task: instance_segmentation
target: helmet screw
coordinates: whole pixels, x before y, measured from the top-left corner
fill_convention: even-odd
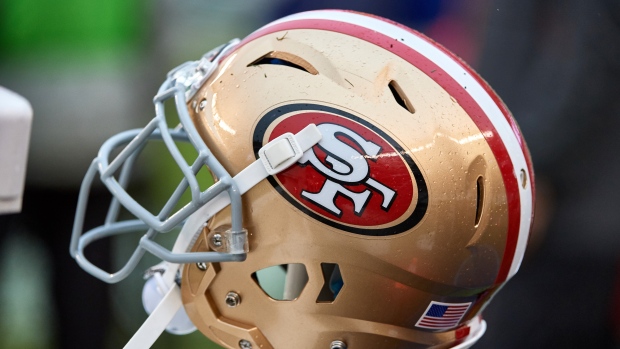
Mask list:
[[[212,237],[212,244],[217,247],[223,246],[222,245],[222,235],[218,233],[215,233]]]
[[[238,293],[231,291],[229,292],[228,292],[225,298],[225,303],[230,307],[235,307],[239,305],[241,301],[241,299]]]
[[[205,271],[207,268],[207,264],[203,262],[200,262],[196,263],[197,268],[203,271]]]
[[[330,349],[347,349],[347,347],[346,343],[340,340],[334,340],[330,345]]]
[[[243,339],[239,341],[239,347],[242,349],[252,349],[252,344],[248,341],[244,339]]]
[[[199,109],[202,110],[204,110],[207,104],[207,100],[206,99],[202,99],[199,105]]]

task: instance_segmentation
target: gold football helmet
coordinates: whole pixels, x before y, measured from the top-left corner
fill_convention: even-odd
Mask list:
[[[164,328],[177,333],[188,333],[194,327],[225,348],[467,348],[486,331],[481,312],[497,290],[517,272],[525,250],[533,214],[533,171],[528,151],[515,122],[501,100],[474,71],[447,50],[419,33],[386,19],[355,12],[330,10],[301,13],[270,23],[239,42],[234,41],[172,71],[155,99],[157,116],[146,128],[115,136],[105,144],[85,178],[70,251],[83,268],[109,283],[124,279],[147,250],[165,261],[149,270],[143,300],[151,316],[126,347],[148,347]],[[125,182],[137,154],[149,139],[163,139],[185,176],[172,198],[158,214],[151,214],[125,192]],[[111,274],[93,266],[84,256],[83,249],[97,239],[142,228],[147,230],[125,268]],[[115,197],[106,224],[82,235],[82,223],[90,183],[97,173]],[[182,127],[168,128],[164,115],[163,101],[174,97]],[[155,235],[183,225],[172,251],[155,242]],[[196,161],[189,165],[180,155],[174,141],[188,141],[199,151]],[[207,165],[217,182],[202,192],[194,174]],[[176,212],[171,212],[185,189],[190,188],[192,200]],[[137,217],[134,221],[115,221],[120,204]],[[111,150],[127,144],[117,157],[110,161]]]

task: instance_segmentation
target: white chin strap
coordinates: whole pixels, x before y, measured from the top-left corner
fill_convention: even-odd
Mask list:
[[[126,345],[124,348],[150,348],[175,316],[183,310],[180,289],[175,283],[170,288],[160,302],[147,319]],[[187,316],[184,311],[182,315]]]
[[[143,302],[145,309],[150,315],[126,345],[124,349],[135,349],[150,348],[164,330],[177,334],[185,334],[195,331],[194,327],[182,306],[181,293],[176,281],[177,274],[183,265],[163,262],[151,269],[163,271],[154,273],[147,281],[143,289]],[[322,136],[316,125],[311,124],[296,134],[286,133],[274,139],[259,150],[259,158],[247,167],[233,178],[237,185],[242,195],[270,175],[274,175],[288,168],[299,160],[305,151],[309,150],[321,140]],[[179,234],[172,251],[173,253],[188,252],[191,248],[207,221],[215,214],[230,204],[230,197],[224,192],[207,203],[190,216]]]
[[[145,310],[148,314],[152,314],[162,302],[164,298],[168,296],[172,292],[178,292],[171,289],[178,289],[176,282],[171,285],[165,283],[161,273],[154,273],[146,282],[143,288],[142,299]],[[170,320],[165,327],[166,331],[178,335],[185,335],[197,330],[187,315],[184,308],[182,306],[177,312],[172,314],[172,318],[166,317],[165,318]]]

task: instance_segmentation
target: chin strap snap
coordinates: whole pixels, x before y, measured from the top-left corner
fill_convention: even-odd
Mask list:
[[[192,324],[188,325],[185,319],[189,320],[183,308],[180,290],[175,280],[182,264],[163,262],[147,270],[148,278],[143,290],[143,301],[145,308],[150,315],[124,348],[129,349],[137,349],[150,348],[164,330],[178,334],[186,334],[196,329]],[[274,175],[293,165],[303,154],[319,142],[322,136],[316,125],[310,124],[296,134],[286,133],[274,139],[258,151],[260,157],[233,178],[237,185],[242,195],[270,175]],[[230,204],[230,198],[226,193],[222,193],[208,202],[189,217],[178,236],[172,251],[174,253],[188,252],[207,221],[215,214]],[[241,253],[247,252],[247,241],[233,241],[230,248]]]

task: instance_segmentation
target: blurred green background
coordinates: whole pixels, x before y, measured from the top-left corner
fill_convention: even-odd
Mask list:
[[[210,49],[236,37],[243,37],[266,22],[264,15],[278,0],[245,1],[241,0],[214,1],[132,0],[85,1],[81,0],[2,0],[0,4],[0,84],[26,97],[32,105],[34,113],[24,210],[26,214],[13,220],[8,233],[0,233],[0,278],[0,348],[15,349],[85,347],[120,348],[146,319],[141,303],[142,280],[140,271],[157,262],[152,258],[144,261],[128,280],[109,286],[97,280],[110,299],[97,299],[91,294],[77,295],[95,304],[103,302],[111,312],[103,324],[96,321],[90,323],[89,309],[74,309],[72,315],[62,315],[52,289],[56,275],[64,273],[57,254],[68,254],[69,227],[54,220],[38,225],[29,225],[28,220],[43,218],[48,206],[66,206],[65,211],[57,207],[59,221],[71,220],[81,179],[103,141],[117,132],[143,126],[154,114],[152,99],[169,70],[187,60],[195,60]],[[170,172],[166,162],[146,165],[150,180],[137,185],[141,197],[156,200],[178,181],[178,174]],[[218,348],[199,333],[186,336],[163,335],[153,348]],[[88,338],[90,333],[104,333],[104,343],[81,342],[68,344],[60,324],[60,316],[75,316],[72,322],[85,323],[76,338]],[[114,239],[110,248],[113,268],[118,268],[135,245],[137,237]],[[80,271],[60,285],[60,290],[79,286],[92,276]],[[81,307],[76,298],[62,301],[63,307]],[[67,197],[66,201],[55,201],[59,196]],[[49,243],[56,238],[63,243]]]

